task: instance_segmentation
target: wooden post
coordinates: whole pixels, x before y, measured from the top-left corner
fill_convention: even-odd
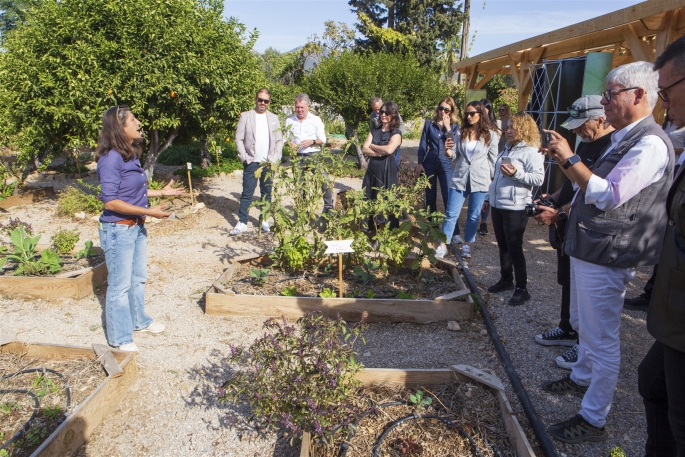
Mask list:
[[[193,206],[195,205],[194,193],[193,193],[190,170],[192,169],[192,163],[188,161],[187,166],[187,172],[189,188],[190,193],[191,197],[191,201]]]
[[[344,298],[343,283],[343,260],[342,253],[338,253],[339,269],[339,283],[340,285],[339,290],[339,294],[340,298]],[[339,240],[341,240],[341,238],[339,235]]]

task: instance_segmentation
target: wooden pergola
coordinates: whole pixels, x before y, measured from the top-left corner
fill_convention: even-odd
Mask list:
[[[531,69],[533,65],[542,63],[543,59],[554,60],[582,56],[589,52],[613,52],[612,68],[633,61],[652,61],[672,42],[685,32],[685,0],[649,0],[638,4],[582,22],[511,44],[458,62],[453,65],[453,70],[466,75],[466,89],[481,89],[495,74],[512,74],[518,91],[518,110],[524,110],[533,87]]]

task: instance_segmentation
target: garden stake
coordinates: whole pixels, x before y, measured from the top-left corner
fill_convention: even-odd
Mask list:
[[[192,187],[191,176],[190,170],[192,169],[192,164],[191,162],[187,162],[187,171],[189,188],[191,196],[191,201],[193,206],[195,206],[195,202],[194,195]]]
[[[342,253],[338,253],[339,267],[339,280],[340,286],[339,290],[340,298],[343,298],[343,276],[342,278],[343,270],[343,262]],[[339,240],[341,240],[341,238],[339,235]]]

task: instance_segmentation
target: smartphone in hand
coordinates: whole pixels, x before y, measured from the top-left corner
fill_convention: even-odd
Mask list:
[[[449,139],[454,140],[454,133],[452,132],[447,132],[446,135],[446,139]]]
[[[542,145],[541,143],[542,148],[548,148],[549,144],[551,140],[551,133],[549,132],[544,132],[544,130],[541,134],[541,139]]]
[[[512,161],[511,157],[507,156],[503,157],[502,158],[501,164],[511,165],[512,163]]]

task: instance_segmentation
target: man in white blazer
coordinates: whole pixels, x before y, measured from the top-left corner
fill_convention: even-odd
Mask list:
[[[230,235],[236,235],[247,230],[248,212],[258,180],[259,179],[261,197],[267,201],[271,201],[272,180],[265,172],[261,173],[259,178],[255,178],[255,172],[266,162],[277,163],[282,157],[283,140],[280,122],[277,116],[268,110],[268,106],[271,100],[271,94],[267,88],[260,88],[257,93],[255,99],[256,107],[252,110],[241,113],[236,132],[236,145],[239,158],[243,164],[243,188],[238,216],[239,221],[231,231]],[[270,225],[266,220],[262,220],[262,230],[266,232],[270,231]]]

